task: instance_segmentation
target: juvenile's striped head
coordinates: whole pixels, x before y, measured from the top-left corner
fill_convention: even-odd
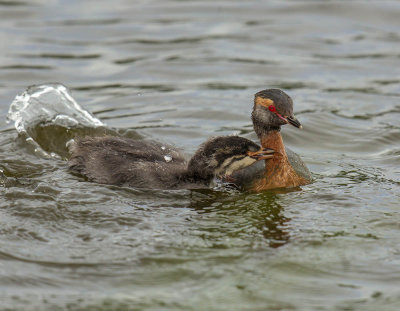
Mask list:
[[[188,170],[199,174],[205,178],[212,178],[215,176],[225,176],[233,174],[236,171],[251,165],[257,161],[272,158],[274,151],[270,149],[264,149],[255,143],[245,138],[234,136],[225,136],[223,137],[217,137],[209,140],[202,145],[189,162],[188,166]]]

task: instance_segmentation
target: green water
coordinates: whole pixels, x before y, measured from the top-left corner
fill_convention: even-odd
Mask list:
[[[2,123],[0,129],[0,310],[379,310],[400,310],[400,305],[400,124],[400,45],[399,24],[400,2],[367,1],[134,1],[0,1],[0,103]],[[256,140],[250,118],[253,93],[268,87],[281,87],[293,98],[296,116],[304,127],[302,131],[289,126],[282,129],[285,144],[300,154],[314,175],[315,182],[297,191],[272,191],[255,194],[220,190],[174,191],[140,190],[89,183],[66,172],[64,142],[76,135],[111,133],[129,137],[154,139],[181,147],[189,156],[207,137],[234,133]],[[59,81],[71,88],[74,99],[107,125],[100,129],[35,126],[31,134],[48,156],[15,130],[14,124],[5,122],[10,104],[28,85]]]

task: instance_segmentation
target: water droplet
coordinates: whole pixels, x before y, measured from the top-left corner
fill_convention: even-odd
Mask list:
[[[161,149],[164,150],[167,148],[164,146],[162,146]]]
[[[74,139],[70,139],[70,140],[66,142],[66,148],[67,146],[68,150],[75,141]]]
[[[172,161],[172,157],[169,155],[165,155],[164,158],[166,162],[168,162]]]

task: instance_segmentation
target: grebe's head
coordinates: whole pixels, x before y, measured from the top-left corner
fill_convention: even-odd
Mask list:
[[[265,133],[274,130],[279,131],[281,126],[286,124],[290,124],[298,128],[302,128],[301,124],[295,117],[293,113],[293,101],[286,93],[279,89],[266,89],[255,94],[253,111],[252,114],[252,118],[254,129],[259,138]]]
[[[189,162],[188,166],[188,170],[196,173],[204,178],[212,178],[215,176],[227,176],[231,175],[236,171],[251,165],[258,161],[272,158],[274,151],[267,148],[260,148],[260,146],[253,142],[245,138],[236,136],[226,136],[222,137],[217,137],[209,140],[202,145]]]

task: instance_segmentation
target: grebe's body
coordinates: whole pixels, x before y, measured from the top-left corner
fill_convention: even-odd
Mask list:
[[[289,188],[309,184],[311,181],[296,171],[289,159],[283,143],[282,137],[279,131],[274,131],[262,138],[262,146],[269,146],[275,150],[273,157],[265,162],[265,171],[263,177],[255,180],[251,188],[256,191],[260,191],[268,189],[279,188]]]
[[[274,151],[269,149],[262,149],[255,143],[242,137],[232,136],[213,138],[202,144],[193,157],[187,163],[182,155],[172,147],[152,141],[141,141],[116,137],[107,136],[103,137],[88,137],[74,141],[69,147],[71,154],[69,161],[69,170],[74,173],[85,176],[88,180],[104,184],[123,185],[141,188],[171,189],[202,188],[209,185],[215,177],[222,177],[231,175],[236,171],[251,165],[260,160],[271,158]]]

